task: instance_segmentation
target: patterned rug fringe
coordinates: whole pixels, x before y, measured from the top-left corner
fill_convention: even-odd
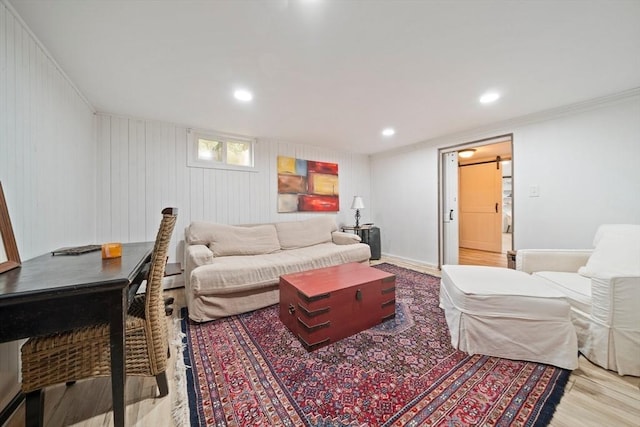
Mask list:
[[[175,360],[174,378],[175,390],[172,412],[172,417],[174,421],[174,425],[180,427],[189,425],[190,411],[187,393],[186,376],[186,371],[187,367],[184,362],[183,354],[186,347],[186,334],[182,331],[181,324],[183,319],[179,317],[174,320],[175,339],[170,344]]]
[[[563,374],[559,375],[554,387],[544,405],[540,410],[538,418],[535,424],[537,426],[546,426],[550,424],[556,409],[565,392],[565,388],[570,376],[570,371],[563,370]]]

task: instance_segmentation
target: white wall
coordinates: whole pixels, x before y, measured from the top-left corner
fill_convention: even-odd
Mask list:
[[[21,259],[28,259],[63,245],[85,244],[94,241],[96,220],[95,201],[95,166],[96,152],[94,118],[92,110],[29,33],[4,5],[0,3],[0,67],[3,71],[0,75],[0,175]]]
[[[640,223],[640,96],[625,102],[575,115],[524,127],[515,136],[514,152],[516,157],[516,172],[515,191],[518,196],[515,204],[518,231],[516,235],[516,247],[590,247],[596,227],[603,223]],[[532,184],[540,187],[540,198],[529,197],[529,188]]]
[[[95,207],[95,172],[96,152],[94,118],[92,110],[24,26],[4,4],[0,2],[0,176],[20,256],[23,261],[61,246],[91,243],[95,241],[96,212]],[[0,410],[6,404],[17,384],[19,353],[17,343],[0,344]]]
[[[636,90],[621,96],[517,120],[462,135],[445,137],[396,151],[376,154],[371,160],[372,196],[376,208],[374,218],[381,228],[383,253],[431,265],[438,265],[438,149],[501,134],[513,133],[514,234],[515,248],[555,248],[590,247],[596,227],[602,223],[640,223],[640,104],[640,93]],[[529,188],[533,184],[540,188],[540,198],[529,197]]]
[[[437,265],[437,241],[438,237],[437,218],[437,192],[438,174],[436,149],[412,148],[371,157],[371,179],[372,197],[375,208],[372,220],[380,229],[382,253],[421,263],[434,264],[431,260],[435,259]]]
[[[340,212],[335,216],[338,224],[353,224],[353,212],[350,207],[353,196],[357,194],[363,196],[366,205],[370,199],[369,164],[368,156],[318,148],[305,145],[258,139],[255,155],[256,172],[195,168],[187,167],[187,128],[175,124],[98,114],[98,226],[98,242],[111,241],[127,242],[154,239],[159,222],[161,208],[168,206],[178,207],[178,220],[170,248],[170,262],[182,260],[182,243],[185,228],[192,220],[205,220],[229,224],[258,223],[304,219],[319,214],[301,213],[277,214],[277,156],[281,155],[303,159],[338,163],[339,170]],[[368,217],[366,208],[362,213],[365,221]]]

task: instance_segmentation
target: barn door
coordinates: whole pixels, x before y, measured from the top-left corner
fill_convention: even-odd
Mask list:
[[[460,247],[501,253],[502,247],[502,177],[501,165],[499,161],[460,166],[459,171],[459,178],[460,236]]]

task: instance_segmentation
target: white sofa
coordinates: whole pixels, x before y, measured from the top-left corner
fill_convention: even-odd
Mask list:
[[[191,223],[185,231],[185,287],[189,316],[193,321],[202,322],[253,310],[277,303],[279,299],[278,283],[280,275],[352,262],[368,263],[371,255],[369,246],[360,242],[360,238],[356,234],[339,232],[332,216],[320,216],[308,220],[254,225],[233,226],[200,221]]]
[[[594,239],[594,249],[581,250],[521,249],[516,252],[516,269],[529,273],[545,281],[564,294],[571,307],[572,321],[577,333],[579,351],[588,359],[597,365],[624,375],[640,376],[640,225],[613,224],[599,226]]]

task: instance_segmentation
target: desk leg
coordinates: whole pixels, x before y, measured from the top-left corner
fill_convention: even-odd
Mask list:
[[[110,334],[111,367],[112,391],[114,418],[114,427],[125,427],[125,395],[126,372],[125,363],[125,338],[126,318],[127,294],[126,289],[118,291],[111,305]]]
[[[44,405],[43,390],[39,389],[26,394],[25,415],[25,426],[30,427],[42,427],[43,425]]]

